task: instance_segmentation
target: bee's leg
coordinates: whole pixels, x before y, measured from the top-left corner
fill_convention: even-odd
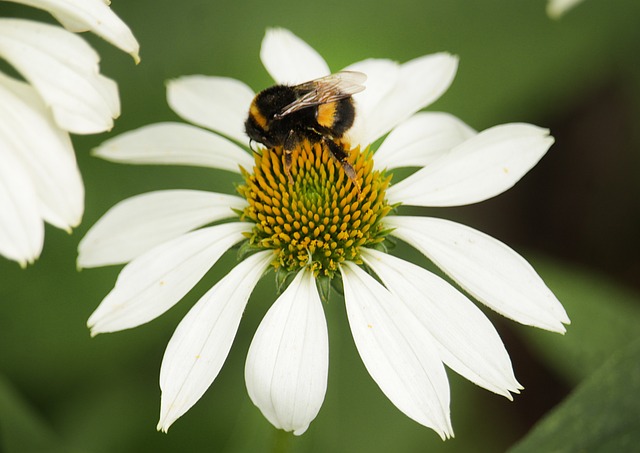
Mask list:
[[[332,156],[341,164],[345,173],[357,189],[357,190],[360,195],[360,185],[357,180],[357,176],[355,171],[352,165],[348,161],[348,154],[341,145],[332,140],[327,138],[323,138],[323,141],[328,148],[331,152]]]
[[[288,133],[283,145],[284,155],[284,171],[288,178],[289,183],[293,184],[294,182],[290,172],[291,167],[292,163],[292,155],[293,151],[298,144],[298,140],[293,130]]]

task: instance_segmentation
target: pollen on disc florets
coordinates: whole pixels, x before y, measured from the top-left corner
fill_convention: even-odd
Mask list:
[[[253,221],[255,225],[252,232],[248,234],[249,246],[261,249],[272,249],[274,254],[273,266],[279,271],[292,272],[307,266],[315,275],[332,278],[338,271],[338,264],[346,260],[361,263],[359,247],[374,247],[384,240],[387,233],[380,221],[391,209],[386,200],[385,194],[391,178],[383,172],[373,169],[372,153],[368,149],[361,153],[359,149],[351,150],[349,160],[355,171],[359,187],[347,177],[341,165],[321,143],[311,143],[305,140],[293,151],[290,172],[293,183],[283,171],[283,148],[265,149],[255,155],[255,165],[252,173],[243,170],[245,183],[238,187],[238,192],[249,202],[241,216],[243,220]]]

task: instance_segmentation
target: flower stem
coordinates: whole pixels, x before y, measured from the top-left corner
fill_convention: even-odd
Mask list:
[[[292,451],[291,434],[285,431],[280,429],[276,429],[275,434],[273,448],[273,453],[291,453]]]

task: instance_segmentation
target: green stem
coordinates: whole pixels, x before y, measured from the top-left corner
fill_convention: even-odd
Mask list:
[[[280,429],[276,429],[275,432],[273,448],[273,453],[289,453],[293,452],[291,439],[292,435],[285,431]]]

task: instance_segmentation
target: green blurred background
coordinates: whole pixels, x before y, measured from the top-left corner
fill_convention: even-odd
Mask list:
[[[273,282],[265,278],[252,298],[229,357],[219,377],[199,402],[164,435],[155,431],[159,408],[158,374],[164,348],[179,320],[202,294],[235,263],[231,253],[178,305],[154,322],[132,330],[90,338],[85,321],[113,285],[120,267],[75,271],[76,246],[87,230],[109,207],[128,196],[157,189],[194,188],[230,193],[237,176],[205,169],[116,165],[90,157],[90,150],[108,137],[153,122],[178,119],[165,103],[165,81],[181,75],[206,74],[239,78],[257,90],[272,84],[257,55],[267,26],[287,27],[320,51],[334,71],[363,58],[382,57],[403,61],[432,52],[447,51],[461,56],[458,74],[450,90],[430,109],[451,112],[479,130],[504,122],[523,121],[551,128],[557,142],[542,162],[511,191],[479,205],[426,212],[455,219],[505,241],[530,260],[567,309],[573,322],[564,337],[511,323],[485,310],[503,337],[525,391],[512,402],[481,389],[450,372],[455,439],[442,442],[434,432],[411,421],[392,406],[368,376],[352,343],[341,298],[335,296],[326,307],[330,337],[330,383],[322,411],[302,438],[285,437],[293,451],[308,452],[436,452],[505,451],[522,439],[517,451],[638,451],[640,426],[640,355],[637,340],[640,335],[640,202],[640,2],[636,0],[587,0],[556,22],[545,16],[545,1],[480,0],[399,0],[392,2],[307,2],[115,0],[111,7],[129,25],[140,42],[142,62],[137,68],[129,57],[93,36],[85,36],[102,55],[101,71],[119,83],[123,113],[111,134],[73,138],[86,189],[86,209],[83,224],[71,235],[47,226],[44,252],[36,264],[23,271],[14,263],[0,258],[0,451],[17,452],[272,451],[278,436],[251,403],[244,388],[243,364],[254,330],[273,299]],[[43,13],[1,1],[0,16],[51,19]],[[421,258],[400,245],[396,252],[423,264]]]

